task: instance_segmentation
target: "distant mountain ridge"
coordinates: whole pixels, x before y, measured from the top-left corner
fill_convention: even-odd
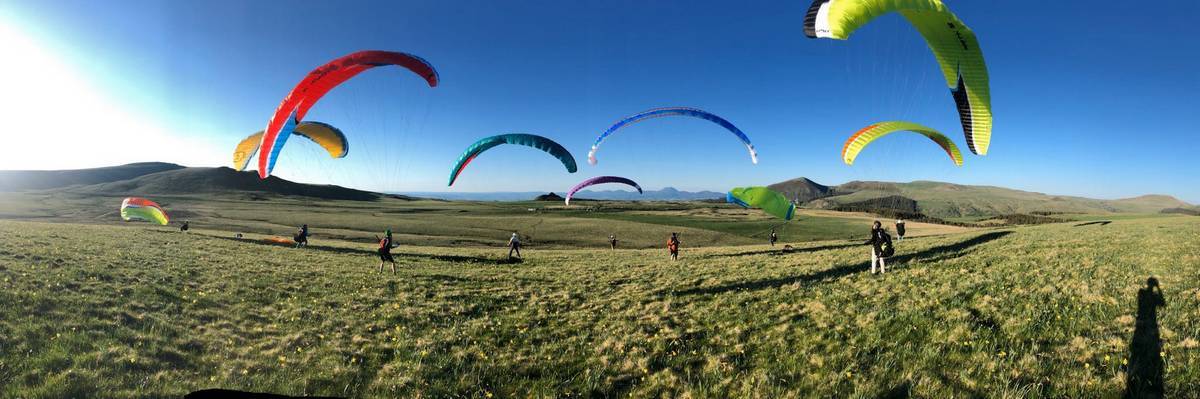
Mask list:
[[[878,207],[948,219],[967,217],[1014,215],[1051,215],[1059,213],[1173,213],[1194,214],[1200,212],[1200,207],[1166,195],[1146,195],[1125,199],[1107,200],[1051,195],[992,186],[977,186],[928,181],[904,183],[869,181],[854,181],[830,187],[802,177],[768,185],[806,208],[835,209]],[[183,195],[207,193],[230,193],[253,199],[269,196],[294,196],[336,200],[374,201],[390,195],[337,186],[296,183],[273,176],[261,181],[255,172],[238,172],[226,167],[212,168],[191,168],[169,163],[150,162],[100,168],[56,171],[0,171],[0,191],[53,190],[90,194],[115,195]],[[640,195],[634,191],[580,191],[575,197],[581,199],[667,201],[722,200],[725,194],[712,191],[688,192],[668,187],[659,190],[649,190]],[[415,193],[422,197],[454,200],[529,201],[547,192],[456,193],[452,192]],[[410,197],[391,195],[402,200]]]
[[[589,200],[632,200],[655,201],[679,201],[702,200],[724,198],[726,194],[710,191],[701,191],[697,192],[683,191],[671,187],[667,187],[660,190],[644,190],[644,194],[639,194],[635,191],[606,190],[600,191],[583,190],[577,193],[574,198]],[[420,197],[453,200],[490,201],[512,201],[533,200],[547,192],[489,192],[477,193],[467,192],[463,193],[453,192],[406,192],[403,194]]]

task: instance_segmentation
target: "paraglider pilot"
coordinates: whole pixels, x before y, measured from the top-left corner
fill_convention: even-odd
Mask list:
[[[677,233],[673,232],[667,242],[667,247],[669,251],[672,260],[674,261],[678,259],[680,241]]]
[[[520,249],[521,244],[520,239],[517,233],[513,232],[508,242],[508,246],[510,250],[508,256],[510,260],[513,259],[514,251],[517,258],[521,258]]]
[[[378,272],[382,273],[384,264],[386,262],[390,262],[391,270],[393,274],[396,274],[396,263],[391,253],[391,249],[399,246],[398,244],[394,243],[391,229],[387,229],[384,236],[379,243],[378,253],[381,261],[379,265]]]
[[[297,248],[302,247],[306,247],[308,243],[307,238],[309,235],[308,227],[307,224],[303,224],[300,228],[294,239]]]
[[[898,219],[895,224],[896,229],[897,233],[897,241],[902,240],[905,234],[905,223],[902,219]]]
[[[877,264],[879,268],[879,273],[885,273],[885,259],[891,256],[894,252],[890,235],[882,227],[880,222],[877,219],[873,224],[870,240],[866,243],[872,246],[870,272],[875,275]]]

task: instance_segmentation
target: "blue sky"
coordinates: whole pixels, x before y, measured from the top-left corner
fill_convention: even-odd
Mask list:
[[[932,180],[993,185],[1051,193],[1111,198],[1161,192],[1200,204],[1199,130],[1192,119],[1200,108],[1198,1],[1162,1],[1151,7],[1102,6],[1090,1],[946,1],[979,37],[990,70],[995,127],[988,157],[966,155],[965,166],[956,169],[935,146],[915,135],[895,135],[870,146],[850,168],[838,159],[842,143],[851,133],[875,121],[905,119],[940,129],[966,150],[952,100],[923,39],[897,15],[880,18],[845,41],[806,39],[800,24],[809,1],[769,2],[520,1],[358,2],[267,1],[0,1],[0,44],[11,57],[0,71],[0,104],[11,128],[2,134],[29,149],[0,162],[0,169],[48,169],[98,166],[137,161],[169,161],[194,166],[225,166],[238,139],[263,128],[280,100],[306,72],[330,59],[361,49],[400,50],[424,57],[438,69],[444,84],[431,90],[413,75],[392,67],[369,71],[329,94],[306,117],[340,126],[351,140],[351,156],[331,161],[313,144],[290,141],[275,172],[283,178],[391,191],[442,191],[452,162],[476,138],[507,132],[530,132],[554,138],[569,148],[581,164],[579,173],[567,174],[555,160],[528,148],[497,148],[474,161],[452,191],[562,191],[586,177],[607,174],[631,177],[644,187],[723,191],[733,186],[767,184],[802,175],[830,185],[852,180]],[[735,139],[715,125],[688,119],[657,119],[625,129],[604,143],[596,166],[586,165],[586,151],[597,135],[622,116],[653,107],[680,105],[702,108],[729,119],[752,137],[762,161],[755,166]]]

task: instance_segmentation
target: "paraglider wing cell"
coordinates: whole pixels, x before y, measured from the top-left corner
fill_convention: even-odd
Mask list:
[[[165,225],[169,223],[169,217],[165,212],[157,203],[143,198],[133,197],[128,197],[123,200],[120,210],[121,218],[126,221],[140,220],[157,223],[161,225]]]
[[[992,125],[989,76],[982,52],[974,32],[968,27],[939,0],[815,0],[805,18],[805,34],[811,38],[848,39],[853,32],[881,15],[897,11],[914,26],[925,40],[939,64],[956,105],[968,147],[975,154],[986,155],[990,144]]]
[[[551,139],[533,134],[512,133],[483,138],[472,144],[465,150],[453,167],[447,184],[451,187],[467,165],[480,154],[494,147],[504,144],[511,144],[532,147],[547,153],[556,158],[561,162],[569,173],[575,173],[577,169],[577,164],[572,154],[564,147]]]
[[[855,159],[864,148],[874,141],[893,132],[904,131],[909,131],[921,134],[929,138],[941,147],[950,157],[957,166],[961,166],[963,162],[962,154],[952,140],[935,130],[916,123],[900,121],[888,121],[870,125],[860,130],[850,137],[844,145],[842,152],[843,161],[848,165],[852,165]]]
[[[796,206],[783,195],[766,187],[738,187],[730,190],[727,194],[727,202],[733,203],[746,208],[756,208],[784,220],[791,220],[794,216]]]
[[[425,79],[430,87],[436,87],[439,82],[439,77],[435,69],[426,61],[416,56],[405,53],[373,50],[353,53],[334,60],[313,70],[299,83],[289,93],[277,108],[264,131],[260,148],[264,153],[260,155],[258,168],[260,178],[264,179],[271,173],[280,150],[288,137],[292,134],[296,124],[304,118],[308,110],[323,96],[335,87],[366,70],[374,67],[393,65],[403,67]]]
[[[696,108],[678,107],[670,107],[647,110],[627,117],[615,123],[597,138],[589,151],[588,158],[589,163],[593,164],[597,163],[595,155],[601,143],[607,138],[618,130],[626,126],[650,119],[673,116],[683,116],[697,118],[709,121],[721,126],[735,135],[748,149],[752,162],[757,164],[758,160],[756,150],[747,135],[729,121],[719,116]]]
[[[624,184],[636,188],[640,195],[643,191],[641,187],[635,182],[627,178],[615,176],[600,176],[587,179],[573,186],[567,193],[565,200],[565,205],[569,205],[574,194],[586,187],[599,184],[614,183]]]

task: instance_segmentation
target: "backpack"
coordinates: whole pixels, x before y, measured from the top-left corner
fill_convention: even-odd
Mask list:
[[[886,258],[893,256],[895,251],[892,242],[890,235],[886,231],[881,233],[884,241],[880,246],[880,257]]]

